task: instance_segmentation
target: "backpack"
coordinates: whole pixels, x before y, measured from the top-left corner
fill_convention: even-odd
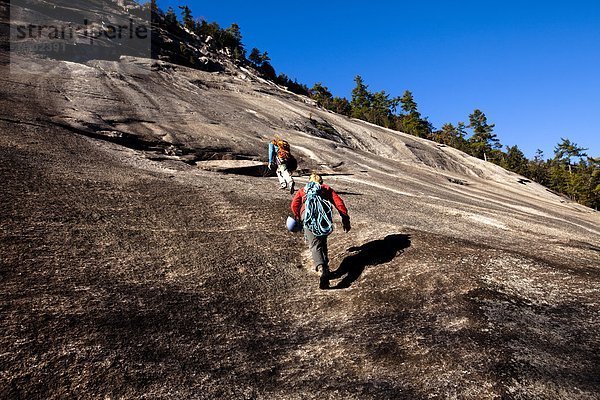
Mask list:
[[[290,172],[292,172],[296,170],[298,165],[296,158],[292,155],[290,153],[289,157],[285,162],[287,170]]]
[[[333,231],[332,214],[332,206],[330,202],[320,196],[321,185],[315,182],[308,182],[304,189],[306,194],[303,224],[309,230],[316,236],[324,236],[328,235]]]
[[[274,142],[272,143],[278,147],[277,156],[282,162],[286,162],[291,155],[290,150],[290,146],[288,142],[282,139],[272,141]]]

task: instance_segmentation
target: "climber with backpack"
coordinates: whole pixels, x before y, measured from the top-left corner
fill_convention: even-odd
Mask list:
[[[276,136],[269,144],[268,165],[268,169],[271,170],[274,163],[277,165],[276,173],[282,190],[289,189],[290,193],[294,193],[295,182],[290,174],[297,168],[297,160],[292,156],[289,143],[277,136]]]
[[[332,210],[335,206],[341,217],[344,231],[347,232],[351,230],[350,219],[346,206],[340,196],[330,187],[324,184],[321,176],[313,172],[310,176],[308,184],[296,193],[291,203],[291,207],[296,223],[288,225],[288,229],[303,225],[305,237],[307,241],[316,270],[320,272],[320,289],[329,289],[329,263],[327,247],[327,237],[333,231]]]

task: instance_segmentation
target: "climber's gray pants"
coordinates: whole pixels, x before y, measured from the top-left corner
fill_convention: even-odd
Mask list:
[[[322,266],[328,266],[329,258],[328,260],[327,240],[327,236],[316,236],[308,229],[304,228],[304,232],[311,254],[315,267]]]

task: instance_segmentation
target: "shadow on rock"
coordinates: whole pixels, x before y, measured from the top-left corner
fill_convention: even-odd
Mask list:
[[[410,235],[406,234],[393,234],[387,236],[383,239],[375,240],[362,245],[349,248],[348,251],[357,253],[345,257],[340,264],[339,268],[331,273],[330,279],[337,279],[344,277],[338,284],[332,287],[332,289],[340,289],[347,288],[361,276],[366,266],[383,264],[392,260],[399,254],[411,245]]]

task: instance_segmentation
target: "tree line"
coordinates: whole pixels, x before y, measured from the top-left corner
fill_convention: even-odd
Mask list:
[[[484,112],[476,108],[468,117],[468,122],[446,123],[439,129],[435,129],[427,119],[420,114],[417,104],[411,91],[406,90],[402,96],[392,97],[384,91],[374,93],[369,91],[361,76],[356,76],[350,100],[333,96],[326,86],[317,82],[309,91],[311,97],[322,107],[351,117],[434,141],[441,144],[453,147],[473,156],[493,163],[537,182],[582,204],[595,209],[600,209],[600,159],[588,156],[586,149],[563,137],[555,147],[553,154],[547,160],[542,151],[538,149],[534,158],[529,160],[517,145],[503,146],[494,131],[495,124],[490,124]]]
[[[197,47],[207,46],[210,51],[226,55],[237,64],[253,68],[265,78],[286,87],[291,91],[298,94],[309,95],[308,87],[293,80],[283,73],[277,74],[271,62],[268,52],[262,52],[257,48],[251,48],[249,56],[243,43],[240,27],[235,22],[226,28],[222,28],[217,22],[209,22],[202,18],[195,18],[191,9],[186,5],[178,5],[179,19],[176,11],[171,7],[164,11],[158,7],[156,0],[152,0],[146,6],[151,8],[152,23],[155,28],[163,29],[181,39],[177,53],[177,60],[185,65],[193,67],[200,67],[201,62],[198,56],[188,44],[193,44]]]
[[[183,37],[193,35],[198,43],[207,44],[212,51],[225,54],[238,64],[253,68],[265,78],[286,87],[292,92],[311,97],[320,107],[354,118],[454,147],[475,157],[491,162],[539,183],[580,203],[596,210],[600,209],[600,158],[589,157],[585,149],[563,137],[554,149],[554,153],[548,158],[538,149],[533,159],[528,159],[517,145],[504,146],[494,132],[495,125],[488,123],[486,115],[477,108],[468,117],[468,122],[445,123],[438,130],[420,113],[412,92],[407,89],[402,96],[393,97],[384,91],[371,92],[361,76],[355,77],[350,100],[332,94],[323,83],[315,83],[311,89],[282,73],[277,75],[267,51],[252,48],[249,56],[243,43],[240,27],[235,23],[227,28],[221,28],[218,23],[194,18],[189,6],[179,6],[181,19],[177,18],[175,10],[170,7],[165,13],[157,7],[156,0],[150,2],[153,24],[172,33]],[[182,42],[179,54],[188,65],[194,66],[197,61],[189,49]]]

